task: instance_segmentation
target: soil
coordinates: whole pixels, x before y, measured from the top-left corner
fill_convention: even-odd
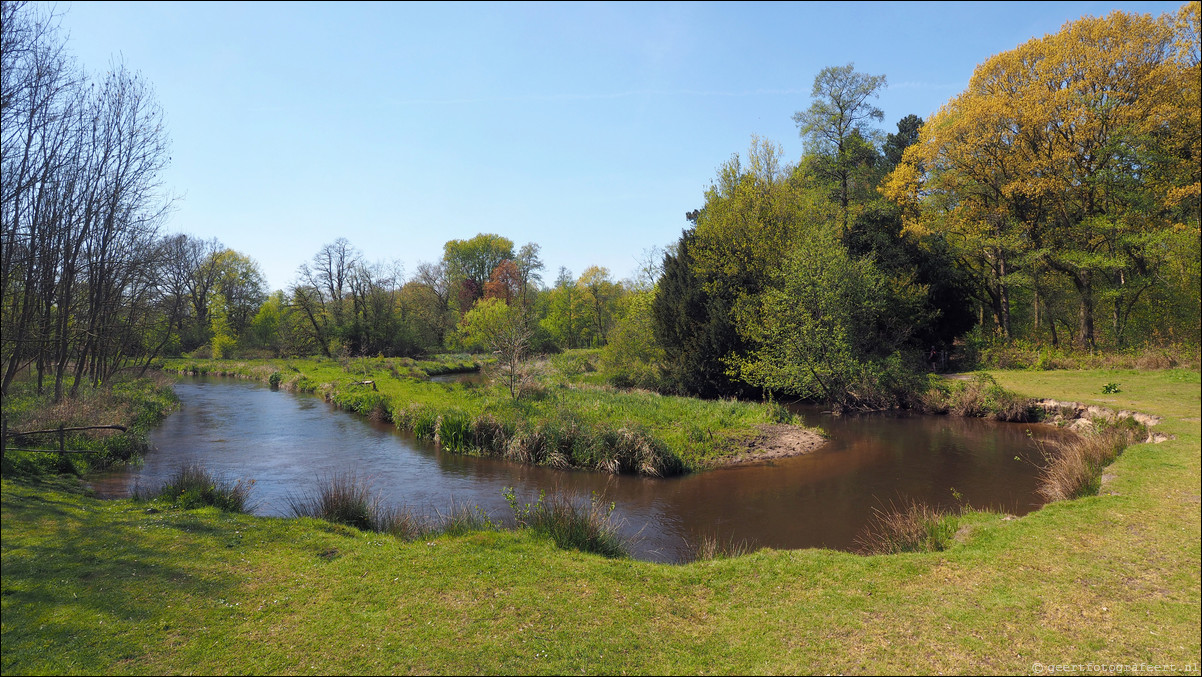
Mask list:
[[[732,465],[759,462],[811,453],[825,444],[827,440],[819,434],[806,427],[783,424],[757,426],[758,433],[743,443],[742,448],[724,465]]]

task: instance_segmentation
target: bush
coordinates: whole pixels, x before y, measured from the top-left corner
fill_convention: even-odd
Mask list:
[[[1024,422],[1037,420],[1039,414],[1028,399],[1009,392],[1002,388],[990,375],[981,373],[974,376],[970,381],[958,383],[950,386],[947,396],[946,405],[952,414],[969,417],[986,417],[1001,421]]]

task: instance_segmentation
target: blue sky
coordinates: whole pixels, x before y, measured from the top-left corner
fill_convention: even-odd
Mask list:
[[[119,59],[153,83],[172,141],[172,162],[163,183],[180,197],[167,229],[218,240],[258,260],[272,288],[284,288],[322,245],[344,236],[372,261],[400,260],[411,275],[420,261],[437,261],[445,241],[487,232],[541,245],[547,282],[564,265],[577,275],[590,265],[606,266],[618,280],[632,274],[644,250],[675,241],[721,163],[735,153],[745,153],[753,134],[775,141],[794,162],[803,150],[791,115],[809,106],[812,81],[821,68],[854,62],[858,71],[887,75],[889,86],[877,103],[885,112],[885,132],[910,112],[926,117],[966,86],[977,63],[1085,15],[1104,15],[1115,9],[1152,14],[1175,11],[1181,3],[1143,2],[933,3],[630,3],[600,4],[118,3],[57,3],[71,53],[93,74]]]

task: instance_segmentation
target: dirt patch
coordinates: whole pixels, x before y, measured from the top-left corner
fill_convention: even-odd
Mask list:
[[[757,426],[757,434],[747,439],[730,460],[726,461],[724,465],[732,465],[757,462],[800,455],[810,453],[827,443],[827,440],[813,430],[800,426],[781,424]]]

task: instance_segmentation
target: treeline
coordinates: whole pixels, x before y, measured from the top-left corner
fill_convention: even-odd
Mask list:
[[[799,163],[786,166],[777,145],[756,139],[746,158],[734,157],[720,171],[666,264],[651,311],[664,362],[662,388],[704,395],[731,394],[758,387],[860,408],[907,406],[927,390],[920,373],[941,363],[948,351],[1004,342],[1089,351],[1174,343],[1195,354],[1199,343],[1199,171],[1202,152],[1199,95],[1199,2],[1186,3],[1176,14],[1154,17],[1121,13],[1069,23],[1063,30],[994,57],[978,68],[968,88],[927,121],[907,115],[888,136],[875,126],[884,114],[871,103],[886,82],[885,76],[859,73],[850,65],[825,69],[815,78],[811,107],[794,115],[806,148]]]
[[[160,196],[157,176],[169,158],[162,114],[148,84],[118,63],[99,77],[87,74],[67,57],[51,17],[24,3],[3,2],[0,20],[2,95],[0,102],[0,225],[0,321],[3,327],[3,390],[5,394],[20,367],[35,364],[39,389],[51,380],[56,400],[86,381],[99,382],[166,335],[165,313],[152,271],[163,242],[156,239],[157,229],[170,203]]]
[[[797,163],[787,163],[778,145],[761,138],[723,165],[675,244],[646,254],[634,279],[617,280],[603,267],[549,274],[536,242],[520,246],[496,233],[448,241],[439,260],[420,264],[408,276],[398,263],[371,262],[345,238],[323,245],[284,290],[268,291],[256,261],[213,240],[157,233],[168,203],[159,196],[156,175],[168,158],[159,112],[145,83],[117,66],[97,86],[65,57],[51,20],[21,3],[3,3],[3,332],[4,388],[25,367],[61,398],[65,384],[97,383],[124,366],[145,367],[157,357],[408,356],[448,350],[495,352],[514,398],[521,393],[527,355],[584,347],[601,348],[600,368],[611,383],[682,394],[721,396],[771,391],[863,408],[906,406],[927,389],[924,373],[971,349],[997,342],[1089,350],[1174,344],[1195,352],[1199,344],[1199,169],[1202,152],[1199,93],[1199,2],[1158,18],[1120,13],[1075,22],[980,65],[968,88],[927,121],[908,114],[887,134],[876,100],[886,76],[858,73],[851,64],[824,69],[814,80],[811,105],[794,116],[806,149]]]

